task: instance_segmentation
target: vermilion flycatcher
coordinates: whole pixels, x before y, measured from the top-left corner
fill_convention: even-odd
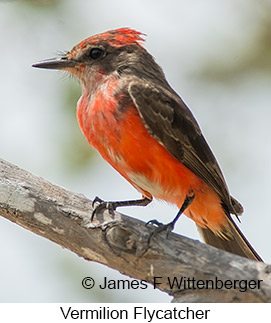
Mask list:
[[[126,28],[120,28],[90,37],[77,45],[63,57],[43,61],[33,65],[35,67],[65,70],[75,76],[82,86],[82,95],[77,104],[77,117],[82,131],[91,146],[97,149],[103,158],[109,163],[142,194],[142,199],[138,200],[118,202],[105,202],[96,197],[95,201],[100,202],[98,209],[106,207],[112,211],[120,206],[149,204],[154,197],[177,205],[180,209],[174,220],[161,229],[172,230],[176,221],[182,212],[195,222],[206,243],[227,251],[252,259],[262,260],[235,224],[230,214],[240,215],[244,209],[230,194],[219,166],[191,112],[179,96],[169,85],[162,70],[151,55],[142,47],[142,33]]]

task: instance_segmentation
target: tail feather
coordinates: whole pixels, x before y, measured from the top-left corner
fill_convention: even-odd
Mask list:
[[[259,261],[263,261],[262,259],[254,249],[248,241],[234,222],[230,217],[228,217],[229,225],[231,232],[232,239],[223,239],[223,237],[217,235],[208,228],[204,228],[197,226],[199,231],[203,238],[206,243],[213,246],[240,256]]]

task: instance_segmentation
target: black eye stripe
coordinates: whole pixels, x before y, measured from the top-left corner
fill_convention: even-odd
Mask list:
[[[92,59],[96,59],[100,57],[104,54],[104,51],[100,48],[94,48],[90,50],[89,55]]]

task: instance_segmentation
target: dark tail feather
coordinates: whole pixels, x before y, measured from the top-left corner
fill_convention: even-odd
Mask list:
[[[227,240],[220,237],[214,234],[210,229],[197,226],[199,231],[203,238],[206,243],[213,246],[218,248],[232,253],[238,255],[251,259],[259,261],[263,261],[248,241],[234,222],[231,218],[228,218],[230,229],[231,229],[232,239]]]

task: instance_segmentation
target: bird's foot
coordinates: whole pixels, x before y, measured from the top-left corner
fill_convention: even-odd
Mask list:
[[[136,200],[120,201],[104,201],[98,197],[96,196],[92,203],[93,211],[91,217],[91,221],[92,221],[95,215],[99,212],[105,209],[107,209],[111,215],[114,215],[114,211],[119,207],[132,206],[145,206],[149,204],[152,200],[152,199],[145,197],[141,199]]]

